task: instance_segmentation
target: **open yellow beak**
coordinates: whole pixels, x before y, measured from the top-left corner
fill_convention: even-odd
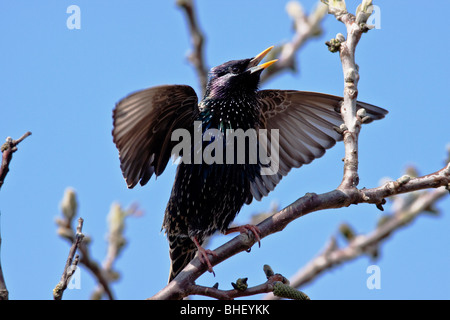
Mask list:
[[[260,65],[258,65],[268,53],[268,52],[274,48],[274,46],[271,46],[260,53],[251,60],[250,61],[248,67],[248,71],[249,69],[252,73],[260,70],[265,69],[277,61],[278,61],[278,59],[272,60],[264,63]]]
[[[278,61],[278,59],[275,59],[264,63],[260,65],[259,66],[259,67],[264,69],[268,67]]]

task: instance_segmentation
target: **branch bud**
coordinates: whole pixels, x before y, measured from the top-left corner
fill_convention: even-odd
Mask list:
[[[338,52],[340,48],[341,44],[342,43],[338,40],[336,39],[332,39],[329,41],[325,42],[325,43],[327,46],[329,51],[333,53]]]
[[[279,297],[297,300],[310,300],[310,299],[305,293],[278,281],[274,283],[273,289],[273,293],[274,295]]]
[[[403,175],[403,176],[397,179],[397,182],[401,185],[403,185],[410,181],[411,177],[407,175]]]
[[[339,226],[339,230],[340,232],[347,241],[352,241],[355,237],[355,233],[351,226],[345,223],[343,223]]]
[[[373,9],[372,0],[363,0],[361,4],[357,7],[355,15],[357,16],[358,14],[362,12],[370,15],[373,13]]]
[[[303,8],[301,4],[297,1],[291,1],[287,3],[286,7],[286,11],[290,17],[294,20],[294,22],[298,20],[296,19],[301,19],[305,18],[305,13]]]
[[[323,3],[328,5],[329,7],[329,12],[331,12],[337,10],[342,11],[346,11],[346,4],[344,0],[321,0]]]
[[[356,22],[363,30],[363,32],[367,32],[369,30],[373,28],[373,26],[368,26],[366,25],[368,18],[372,15],[373,11],[373,9],[372,0],[363,0],[361,4],[357,7],[356,12]]]
[[[366,110],[363,108],[359,109],[357,111],[357,116],[360,118],[364,118],[366,115]]]
[[[342,43],[343,42],[346,40],[344,35],[342,33],[338,33],[336,36],[336,40],[337,40]]]
[[[266,276],[268,278],[274,275],[274,271],[273,270],[270,266],[266,264],[266,265],[263,266],[263,269]]]
[[[348,128],[346,124],[344,123],[342,123],[339,128],[342,132],[344,132],[348,130]]]
[[[248,286],[247,282],[248,278],[240,278],[238,279],[237,279],[236,283],[231,283],[234,289],[241,291],[245,291],[248,287]]]
[[[351,67],[345,75],[345,82],[350,83],[355,83],[356,79],[356,75],[357,73],[355,69],[352,68]]]
[[[77,210],[78,204],[77,202],[75,190],[72,188],[67,188],[64,194],[61,204],[61,209],[64,216],[69,222],[75,217]]]

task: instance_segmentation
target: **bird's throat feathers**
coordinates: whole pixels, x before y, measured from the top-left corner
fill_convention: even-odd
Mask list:
[[[233,79],[228,79],[227,75],[219,78],[215,79],[208,84],[204,98],[205,99],[231,99],[235,97],[248,97],[251,99],[256,97],[256,93],[258,89],[258,82],[251,86],[244,86],[238,82],[234,83]]]

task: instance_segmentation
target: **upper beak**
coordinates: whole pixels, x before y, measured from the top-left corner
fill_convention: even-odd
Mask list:
[[[262,70],[268,67],[277,61],[278,61],[278,59],[272,60],[264,63],[260,65],[258,65],[268,53],[268,52],[274,48],[274,46],[271,46],[260,53],[251,60],[250,60],[247,71],[250,71],[250,73],[254,73],[254,72]]]

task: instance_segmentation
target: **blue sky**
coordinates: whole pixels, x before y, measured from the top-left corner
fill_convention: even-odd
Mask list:
[[[136,202],[144,212],[144,216],[128,218],[125,233],[129,243],[115,266],[122,276],[112,287],[118,299],[143,299],[151,296],[166,284],[169,269],[168,246],[165,236],[160,231],[163,215],[175,174],[175,166],[169,166],[164,174],[144,187],[128,190],[120,172],[118,154],[112,142],[112,110],[116,102],[132,91],[160,84],[189,84],[200,93],[195,72],[185,57],[191,48],[185,21],[174,1],[86,1],[66,0],[26,1],[1,1],[0,8],[0,107],[1,113],[0,138],[17,138],[27,131],[34,133],[20,145],[0,194],[2,265],[11,299],[52,299],[52,290],[60,278],[69,249],[68,244],[56,235],[55,218],[60,215],[59,205],[66,187],[73,187],[78,193],[79,213],[85,220],[83,231],[93,238],[92,253],[97,261],[102,261],[106,252],[106,216],[114,200],[126,207]],[[443,166],[450,137],[448,121],[450,114],[447,95],[450,88],[448,73],[450,69],[446,1],[414,2],[415,1],[374,1],[380,8],[381,27],[364,35],[357,49],[356,60],[360,67],[359,99],[388,109],[390,113],[385,119],[364,127],[360,137],[360,187],[375,187],[383,177],[399,178],[407,165],[416,165],[422,174],[434,172]],[[339,266],[302,289],[314,299],[448,299],[450,280],[448,270],[450,265],[449,246],[450,201],[448,197],[437,204],[442,213],[436,217],[424,215],[383,243],[380,260],[374,261],[364,257]],[[254,247],[250,254],[242,253],[215,267],[216,278],[207,273],[198,280],[200,284],[211,285],[218,281],[224,290],[239,277],[248,277],[250,286],[265,281],[262,265],[268,264],[288,278],[320,251],[341,222],[348,222],[360,233],[371,231],[382,213],[372,205],[360,205],[347,208],[313,213],[295,221],[281,233],[263,239],[261,248]],[[286,1],[256,1],[245,0],[197,1],[200,24],[207,37],[205,52],[207,65],[211,67],[228,60],[251,57],[270,46],[292,38],[292,24],[285,11]],[[341,95],[343,88],[342,71],[338,54],[329,53],[324,42],[345,31],[344,26],[328,15],[323,22],[324,34],[308,42],[297,55],[299,73],[285,73],[264,84],[263,88],[309,90]],[[312,164],[292,171],[269,196],[242,209],[236,221],[245,224],[252,214],[269,208],[276,200],[283,208],[307,192],[322,193],[333,189],[341,182],[344,148],[341,142]],[[87,299],[96,284],[84,268],[81,272],[81,288],[65,291],[65,299]],[[74,4],[81,8],[81,30],[70,30],[66,27],[67,7]],[[377,264],[381,272],[381,289],[369,290],[366,285],[368,265]],[[228,240],[229,236],[214,237],[211,245],[213,249]],[[315,0],[305,0],[301,3],[309,12],[314,6]],[[355,11],[357,1],[347,0],[349,10]]]

